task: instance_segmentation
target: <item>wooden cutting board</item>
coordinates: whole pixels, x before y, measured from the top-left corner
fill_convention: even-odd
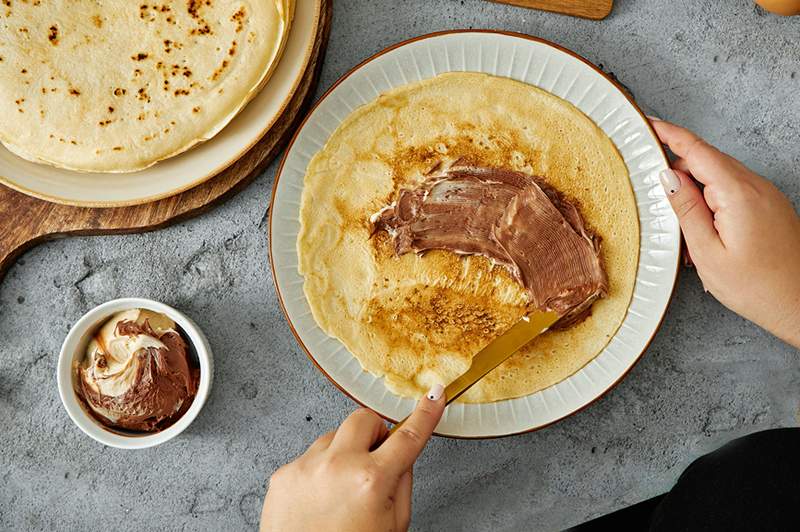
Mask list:
[[[609,15],[613,6],[613,0],[491,0],[496,2],[566,14],[596,20],[603,19]]]
[[[313,97],[329,36],[332,14],[332,0],[322,0],[320,21],[308,66],[294,95],[275,124],[258,143],[235,163],[216,176],[192,189],[168,198],[137,206],[110,208],[86,208],[61,205],[34,198],[0,185],[0,280],[21,253],[40,242],[72,235],[88,235],[134,233],[157,229],[205,212],[219,202],[232,196],[249,183],[268,165],[283,148],[299,124]]]

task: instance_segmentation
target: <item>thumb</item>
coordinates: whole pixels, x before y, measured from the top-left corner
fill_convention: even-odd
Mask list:
[[[701,255],[709,248],[721,245],[721,241],[714,224],[714,215],[705,200],[702,192],[692,178],[681,170],[667,169],[661,172],[659,177],[672,207],[678,218],[689,252],[695,257]]]
[[[375,457],[383,464],[399,476],[411,468],[429,440],[443,413],[446,405],[444,393],[444,388],[441,384],[437,384],[421,399],[412,413],[402,424],[374,453]]]

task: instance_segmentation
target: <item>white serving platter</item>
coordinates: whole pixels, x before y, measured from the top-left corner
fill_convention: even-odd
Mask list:
[[[343,76],[319,101],[293,139],[276,178],[270,214],[270,255],[278,294],[291,327],[304,350],[333,383],[358,402],[395,421],[403,418],[412,411],[416,401],[391,394],[381,379],[363,371],[358,361],[339,341],[326,335],[316,324],[303,291],[303,278],[298,274],[296,242],[299,229],[299,208],[305,171],[310,160],[350,112],[390,89],[449,71],[476,71],[513,78],[537,86],[571,102],[601,127],[613,141],[627,165],[638,206],[641,231],[640,259],[632,302],[620,328],[600,354],[572,376],[544,390],[521,398],[481,404],[450,404],[436,430],[439,435],[469,438],[494,437],[530,431],[547,426],[588,406],[617,384],[641,357],[661,324],[676,282],[680,253],[680,228],[657,177],[660,170],[668,168],[665,153],[644,115],[630,97],[596,67],[576,54],[547,41],[520,34],[491,31],[467,30],[431,34],[407,41],[376,54]]]

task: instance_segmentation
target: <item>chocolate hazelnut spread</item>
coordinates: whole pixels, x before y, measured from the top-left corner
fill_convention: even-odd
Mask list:
[[[118,313],[104,325],[89,344],[86,355],[76,368],[76,393],[93,416],[108,427],[143,432],[155,432],[170,426],[189,408],[197,391],[199,370],[191,364],[187,355],[187,344],[172,321],[164,315],[144,310],[133,310]]]
[[[449,168],[430,176],[417,188],[401,190],[396,201],[372,217],[375,230],[386,230],[393,238],[397,256],[413,251],[419,253],[434,249],[446,250],[460,254],[482,255],[505,267],[528,292],[530,309],[554,310],[563,316],[556,325],[565,327],[582,320],[589,314],[592,303],[607,293],[608,282],[600,257],[600,238],[587,229],[577,207],[541,178],[510,170],[460,165],[457,161]]]

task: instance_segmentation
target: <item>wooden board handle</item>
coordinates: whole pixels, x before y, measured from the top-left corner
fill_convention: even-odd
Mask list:
[[[495,2],[560,13],[596,20],[603,19],[609,15],[613,7],[613,0],[490,0]]]

